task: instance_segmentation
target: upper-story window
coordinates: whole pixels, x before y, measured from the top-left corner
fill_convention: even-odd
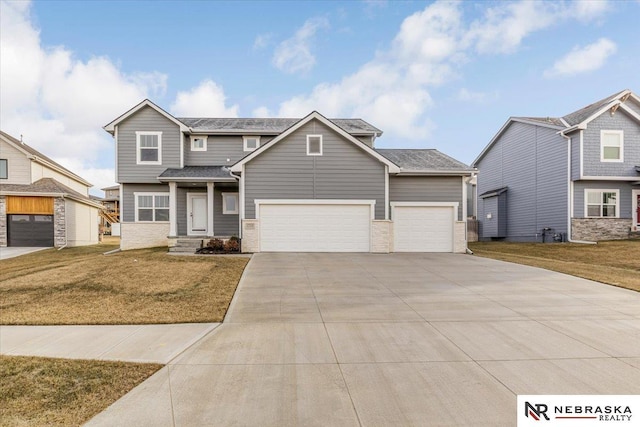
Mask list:
[[[619,190],[599,190],[585,189],[585,207],[586,217],[618,217],[619,213]]]
[[[307,155],[317,156],[321,156],[323,153],[323,140],[322,135],[307,135]]]
[[[136,133],[137,160],[137,164],[143,164],[156,165],[162,163],[162,132],[154,132],[140,131]]]
[[[260,136],[244,136],[243,139],[244,150],[245,152],[249,151],[253,151],[260,147]]]
[[[0,159],[0,179],[8,179],[8,160],[6,159]]]
[[[624,135],[622,130],[601,130],[601,162],[623,162]]]
[[[207,136],[191,136],[191,151],[207,151]]]

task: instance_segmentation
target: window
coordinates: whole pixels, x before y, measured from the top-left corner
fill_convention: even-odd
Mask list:
[[[162,136],[162,132],[136,132],[137,152],[137,164],[156,164],[158,165],[162,163],[161,154]]]
[[[607,130],[601,130],[601,162],[623,162],[623,131]]]
[[[253,151],[260,147],[260,136],[245,136],[243,137],[244,145],[244,150],[245,152],[249,151]]]
[[[322,135],[307,135],[307,155],[314,156],[321,156],[323,153]]]
[[[619,190],[585,190],[585,207],[586,217],[618,217],[619,213]]]
[[[134,193],[136,209],[136,222],[164,222],[169,221],[169,193]]]
[[[0,159],[0,179],[8,179],[8,160],[6,159]]]
[[[239,205],[238,200],[238,193],[222,193],[223,205],[223,214],[239,214],[238,205]]]
[[[191,151],[207,151],[207,136],[191,136]]]

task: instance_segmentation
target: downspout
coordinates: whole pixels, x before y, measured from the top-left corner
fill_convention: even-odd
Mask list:
[[[573,209],[573,188],[571,176],[571,168],[572,162],[571,138],[563,133],[567,130],[563,130],[558,133],[566,139],[568,143],[567,176],[567,196],[568,194],[567,202],[567,206],[568,210],[567,215],[567,241],[571,243],[588,244],[597,244],[597,242],[577,240],[573,240],[571,236],[571,221]]]

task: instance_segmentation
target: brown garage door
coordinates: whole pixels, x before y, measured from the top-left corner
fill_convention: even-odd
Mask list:
[[[8,246],[27,247],[50,247],[54,246],[54,230],[53,215],[39,215],[15,214],[13,215],[8,215]]]

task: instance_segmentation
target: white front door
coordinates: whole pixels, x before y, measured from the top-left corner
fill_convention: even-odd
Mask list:
[[[636,190],[632,190],[632,202],[633,208],[632,212],[633,222],[632,220],[633,227],[633,231],[640,231],[640,189]]]
[[[187,235],[207,235],[207,193],[187,193]]]

